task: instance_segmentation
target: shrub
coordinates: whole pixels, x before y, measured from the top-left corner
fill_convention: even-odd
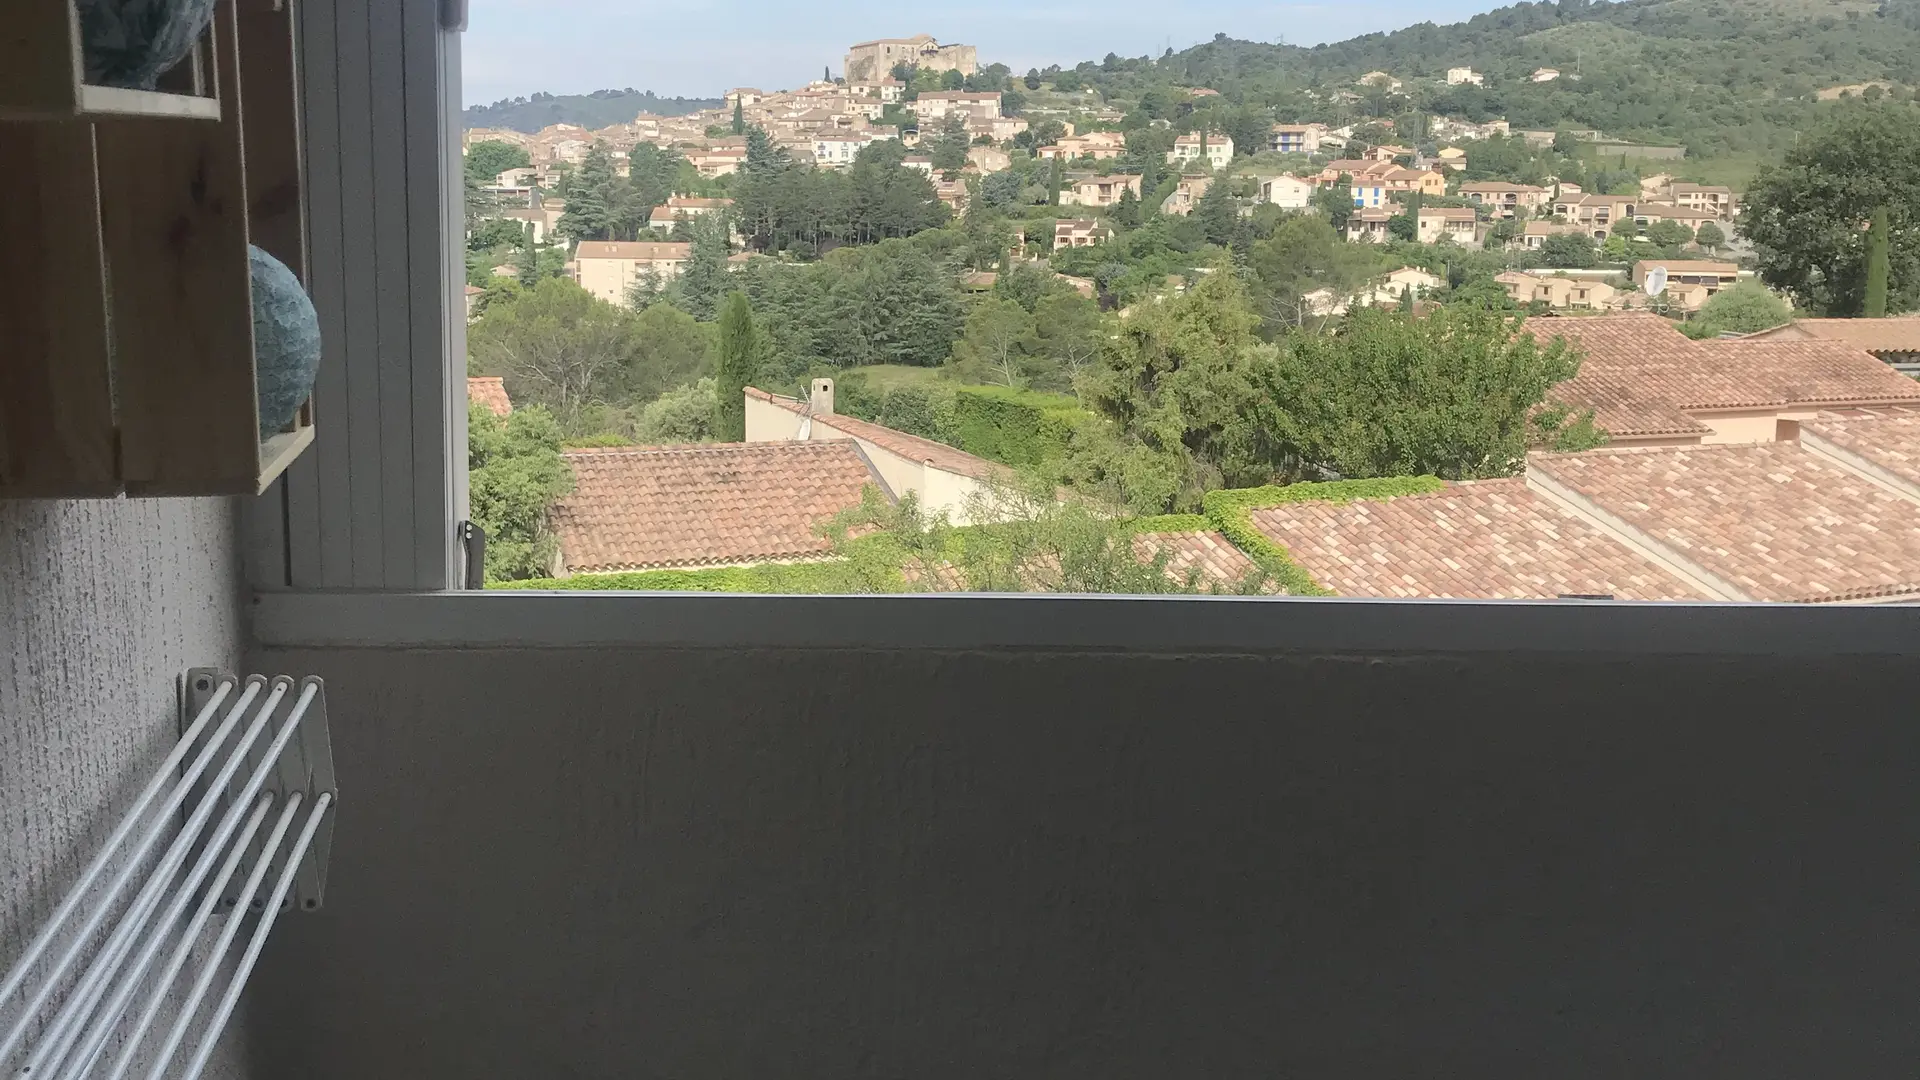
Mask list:
[[[492,589],[588,591],[641,591],[784,594],[833,592],[843,572],[834,562],[765,564],[755,566],[683,569],[679,568],[488,583]]]
[[[1326,596],[1332,593],[1312,580],[1305,570],[1292,560],[1288,552],[1257,529],[1250,520],[1252,510],[1304,501],[1327,501],[1343,503],[1361,499],[1381,499],[1437,491],[1446,484],[1432,475],[1323,482],[1305,482],[1288,485],[1210,491],[1202,498],[1206,519],[1291,595]]]
[[[986,386],[962,386],[955,389],[954,413],[956,445],[961,449],[981,457],[1011,465],[1038,465],[1064,458],[1073,430],[1087,415],[1070,397],[1004,387]]]

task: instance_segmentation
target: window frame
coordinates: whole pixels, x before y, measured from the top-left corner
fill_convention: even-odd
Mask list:
[[[257,644],[267,647],[764,647],[894,649],[1102,649],[1149,653],[1305,651],[1360,656],[1441,653],[1776,656],[1920,654],[1920,604],[1801,604],[1260,597],[949,594],[814,596],[461,590],[465,562],[457,528],[467,517],[463,186],[460,35],[466,0],[300,0],[303,109],[314,298],[334,341],[316,390],[317,444],[262,496],[244,504],[242,545]],[[351,386],[381,390],[379,409],[350,408]],[[372,303],[346,295],[355,274],[372,278]],[[382,197],[401,214],[354,220]],[[364,144],[370,160],[343,169],[342,157]],[[383,89],[402,105],[375,112],[370,104]],[[352,126],[363,107],[373,122],[365,134]]]

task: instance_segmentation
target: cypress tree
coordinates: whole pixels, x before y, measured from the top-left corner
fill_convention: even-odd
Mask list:
[[[719,319],[718,371],[715,384],[716,390],[714,434],[721,441],[744,442],[744,390],[757,376],[758,347],[751,309],[746,293],[735,291],[727,298]]]
[[[1059,206],[1059,198],[1064,172],[1062,155],[1056,154],[1051,160],[1049,175],[1049,205]]]
[[[1866,317],[1880,318],[1886,315],[1889,274],[1889,212],[1885,204],[1875,208],[1869,228],[1864,302],[1862,314]]]
[[[742,99],[736,98],[732,120],[732,130],[735,135],[741,135],[745,133],[745,123]]]

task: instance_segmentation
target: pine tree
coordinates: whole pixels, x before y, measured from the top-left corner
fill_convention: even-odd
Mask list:
[[[730,248],[728,238],[729,226],[724,214],[710,213],[701,216],[692,223],[691,249],[684,269],[677,283],[678,306],[701,321],[712,319],[719,308],[726,284],[727,264]]]
[[[736,98],[732,120],[732,129],[735,135],[743,135],[746,129],[743,106],[741,98]]]
[[[1862,314],[1870,318],[1885,318],[1887,308],[1889,276],[1889,210],[1884,204],[1874,209],[1868,236],[1868,245],[1863,309]]]
[[[750,305],[745,293],[736,291],[726,299],[719,321],[718,372],[716,382],[714,436],[721,441],[739,442],[745,439],[744,416],[744,390],[757,376],[758,344]]]
[[[1142,224],[1141,201],[1135,195],[1130,186],[1124,190],[1113,211],[1112,219],[1115,224],[1124,229],[1138,228]]]

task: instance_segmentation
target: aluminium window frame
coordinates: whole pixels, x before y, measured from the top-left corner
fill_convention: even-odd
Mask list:
[[[299,0],[313,294],[334,345],[317,388],[317,444],[268,493],[244,506],[244,551],[256,641],[264,647],[617,647],[1103,650],[1150,654],[1292,652],[1353,655],[1565,653],[1805,657],[1920,654],[1920,605],[1817,605],[1591,601],[1453,601],[1338,598],[948,594],[841,597],[595,592],[465,591],[456,527],[466,517],[465,279],[459,40],[466,0]],[[373,111],[376,94],[400,107]]]

